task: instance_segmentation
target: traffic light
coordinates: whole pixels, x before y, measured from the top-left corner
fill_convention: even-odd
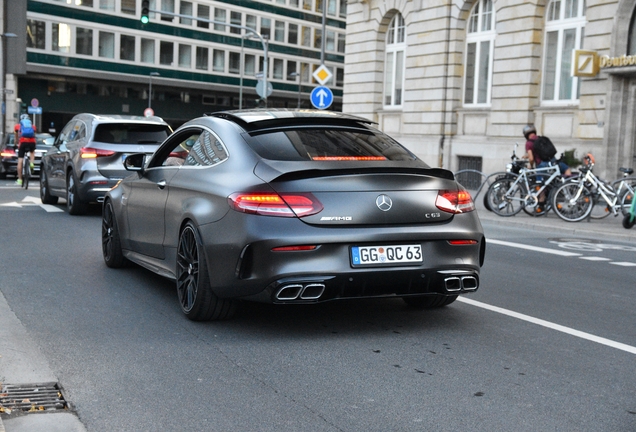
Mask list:
[[[141,20],[142,24],[147,24],[149,21],[149,0],[142,0],[141,16]]]

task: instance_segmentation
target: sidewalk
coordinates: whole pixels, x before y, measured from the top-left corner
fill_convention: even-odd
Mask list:
[[[46,359],[20,322],[7,303],[4,296],[0,291],[0,388],[5,384],[36,384],[57,382],[57,378],[51,370]],[[3,415],[4,419],[0,418],[0,432],[85,432],[85,429],[78,418],[73,412],[60,410],[46,411],[40,413]]]
[[[561,219],[552,211],[544,216],[536,217],[531,216],[522,211],[515,216],[507,217],[502,217],[486,209],[483,204],[483,195],[486,191],[482,191],[475,199],[477,210],[483,225],[494,223],[498,225],[511,226],[539,231],[557,230],[564,235],[575,235],[584,238],[594,235],[621,241],[636,243],[636,227],[628,230],[622,227],[623,215],[615,216],[611,215],[599,220],[595,219],[586,220],[578,222],[568,222]]]

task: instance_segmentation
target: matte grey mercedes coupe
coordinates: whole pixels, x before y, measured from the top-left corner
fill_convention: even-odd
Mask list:
[[[121,267],[130,261],[175,281],[182,311],[191,320],[214,320],[231,318],[240,299],[276,303],[313,303],[337,299],[399,297],[412,307],[429,308],[449,305],[461,294],[478,290],[479,272],[484,259],[486,243],[472,198],[448,170],[432,168],[393,139],[372,126],[367,119],[329,111],[266,109],[220,112],[191,120],[176,130],[152,156],[133,154],[126,157],[125,168],[134,172],[106,194],[103,205],[102,238],[104,260],[109,267]]]

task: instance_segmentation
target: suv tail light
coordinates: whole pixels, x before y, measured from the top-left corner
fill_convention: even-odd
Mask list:
[[[15,157],[16,155],[16,154],[15,150],[11,149],[4,149],[0,154],[1,157]]]
[[[114,151],[99,149],[82,147],[80,150],[80,154],[82,159],[90,159],[100,157],[111,156],[115,154]]]
[[[315,214],[320,212],[323,208],[322,204],[310,193],[290,193],[286,194],[266,193],[234,193],[228,197],[228,203],[233,210],[250,214],[269,216],[286,217],[301,217]]]
[[[475,205],[469,193],[461,186],[456,190],[439,190],[436,202],[436,207],[441,210],[449,213],[456,214],[469,212],[475,210]]]

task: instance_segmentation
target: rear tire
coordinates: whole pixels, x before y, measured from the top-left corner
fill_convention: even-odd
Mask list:
[[[31,176],[31,172],[30,163],[26,160],[23,164],[23,186],[25,190],[28,190],[28,187]]]
[[[552,206],[556,214],[562,219],[569,222],[575,222],[583,220],[589,215],[593,208],[593,196],[589,189],[579,182],[566,182],[555,190],[553,197],[553,201]],[[580,190],[580,195],[576,201],[572,201],[574,196],[578,195]]]
[[[190,320],[198,321],[222,320],[231,318],[236,312],[237,301],[219,298],[213,293],[205,257],[205,252],[200,235],[193,223],[188,222],[181,232],[177,249],[176,276],[177,294],[182,311]]]
[[[409,306],[413,308],[420,309],[427,309],[438,308],[446,306],[452,303],[457,299],[458,295],[448,296],[438,294],[433,295],[411,296],[406,297],[402,297],[402,300]]]
[[[636,222],[636,217],[634,218],[632,218],[631,214],[628,214],[623,217],[623,219],[622,224],[624,228],[629,229],[630,229],[633,227]]]
[[[104,260],[107,266],[111,268],[119,268],[123,267],[127,264],[127,260],[123,255],[118,227],[112,204],[109,200],[104,203],[102,214],[102,249]]]
[[[82,203],[79,198],[77,194],[77,187],[74,174],[71,170],[67,177],[67,207],[69,215],[83,215],[87,213],[88,207],[88,203]]]
[[[487,192],[488,206],[493,212],[500,216],[507,217],[517,215],[522,209],[524,204],[523,199],[526,195],[525,189],[520,183],[516,184],[511,191],[511,187],[516,179],[507,177],[497,180],[492,183]]]
[[[40,197],[43,204],[57,204],[58,200],[58,197],[50,195],[48,183],[44,169],[42,169],[40,173]]]

